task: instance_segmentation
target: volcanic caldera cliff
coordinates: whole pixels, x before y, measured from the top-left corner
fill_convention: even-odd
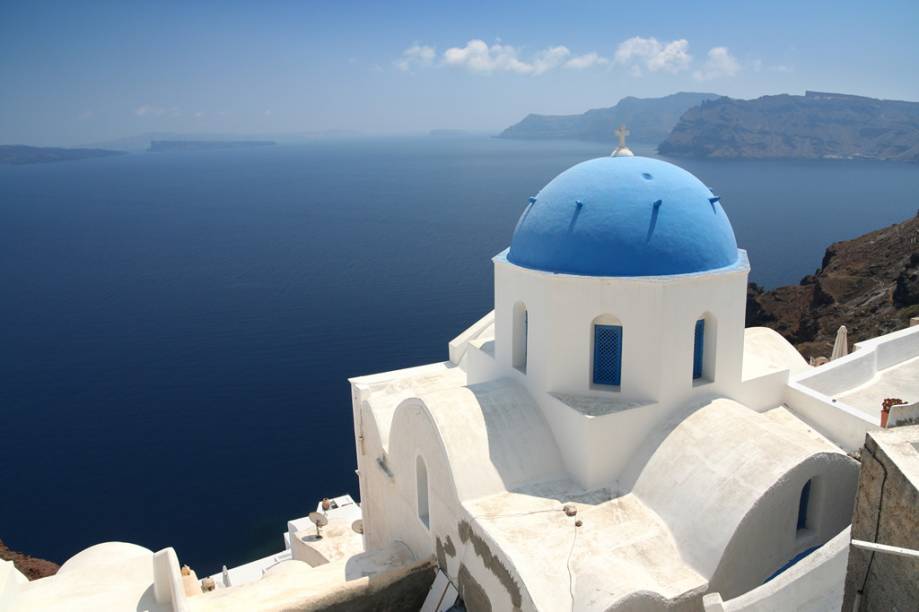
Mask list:
[[[805,357],[830,356],[838,326],[847,326],[850,343],[854,343],[907,327],[911,317],[919,316],[919,214],[914,218],[864,235],[852,240],[834,243],[826,250],[821,267],[812,275],[805,276],[799,284],[766,291],[754,284],[748,288],[747,326],[766,326],[776,330],[797,347]]]

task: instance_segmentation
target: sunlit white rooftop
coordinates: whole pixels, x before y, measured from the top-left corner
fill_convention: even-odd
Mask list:
[[[919,356],[908,360],[877,372],[869,381],[851,390],[836,396],[838,400],[871,416],[875,417],[879,415],[882,402],[887,398],[897,398],[911,404],[919,401]]]

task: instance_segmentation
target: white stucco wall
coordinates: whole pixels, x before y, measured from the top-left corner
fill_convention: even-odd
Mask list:
[[[549,273],[523,268],[508,262],[504,252],[494,258],[495,283],[494,340],[495,376],[510,376],[528,388],[544,413],[561,450],[566,467],[583,486],[591,488],[615,482],[641,438],[693,399],[738,392],[741,387],[747,275],[750,267],[742,250],[737,265],[723,270],[698,274],[657,277],[588,277]],[[621,385],[617,388],[592,385],[592,323],[602,315],[613,317],[623,328]],[[632,412],[629,419],[602,419],[597,414],[586,416],[553,400],[550,394],[592,397],[610,413],[641,405],[641,412]],[[514,309],[522,302],[528,312],[527,363],[525,374],[514,368]],[[693,381],[692,370],[695,321],[706,317],[704,378]]]
[[[869,414],[845,403],[844,399],[838,397],[855,388],[871,382],[883,370],[919,356],[919,327],[911,327],[856,344],[856,349],[853,353],[824,365],[795,375],[785,389],[785,402],[798,416],[818,429],[837,444],[850,452],[860,448],[868,431],[878,429],[880,424],[880,407],[883,397],[878,397],[877,414]]]
[[[641,471],[632,491],[667,522],[685,560],[701,574],[710,578],[712,587],[731,597],[757,585],[797,553],[826,541],[849,524],[857,478],[857,464],[838,449],[810,435],[805,428],[788,427],[731,401],[719,399],[689,415],[673,429]],[[813,517],[807,530],[795,530],[801,489],[812,478],[810,509]]]
[[[843,602],[843,589],[846,573],[851,529],[847,527],[821,547],[772,580],[735,598],[724,601],[718,592],[705,596],[705,612],[823,612],[840,610]]]

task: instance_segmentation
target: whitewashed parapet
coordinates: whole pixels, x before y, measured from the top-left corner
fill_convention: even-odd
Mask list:
[[[822,366],[793,376],[785,392],[785,402],[793,412],[847,451],[853,451],[861,447],[866,432],[880,427],[880,416],[872,418],[832,397],[871,380],[878,372],[919,355],[919,327],[911,327],[856,344],[856,350],[851,354]]]
[[[173,548],[169,547],[155,553],[153,557],[154,595],[157,602],[171,605],[174,612],[183,612],[187,611],[186,596],[182,582],[181,573],[176,552]]]
[[[919,425],[919,402],[915,402],[917,403],[896,405],[890,408],[887,427],[892,427],[914,425]]]
[[[772,580],[746,593],[728,601],[723,601],[719,593],[707,594],[703,600],[705,612],[774,612],[780,610],[836,610],[841,609],[850,540],[850,529],[848,527],[824,545]]]
[[[0,560],[0,612],[5,612],[12,609],[18,594],[20,587],[28,582],[28,579],[16,569],[12,561]]]
[[[483,332],[493,325],[495,320],[495,316],[494,309],[464,331],[449,343],[449,357],[451,362],[455,365],[459,365],[465,353],[469,343],[477,338]]]

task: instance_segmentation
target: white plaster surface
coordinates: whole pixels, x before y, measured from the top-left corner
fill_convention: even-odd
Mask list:
[[[806,371],[810,368],[803,356],[779,334],[771,329],[762,327],[744,329],[744,345],[742,379],[746,381],[777,372],[788,371],[793,374]]]
[[[772,580],[736,598],[724,601],[722,607],[710,606],[706,601],[705,612],[826,612],[841,610],[842,605],[851,529],[847,527],[824,545]]]
[[[450,342],[451,362],[352,379],[361,492],[368,549],[403,540],[419,557],[436,552],[434,542],[451,542],[456,555],[445,555],[442,568],[456,584],[461,566],[486,590],[494,609],[655,609],[701,607],[701,594],[714,587],[730,598],[754,587],[798,552],[828,540],[848,524],[857,469],[836,442],[865,435],[865,419],[844,420],[845,433],[798,417],[803,410],[789,389],[790,377],[807,377],[813,370],[784,338],[765,328],[743,329],[747,266],[744,256],[737,267],[708,274],[668,278],[602,279],[549,274],[515,267],[500,255],[495,258],[495,309]],[[601,314],[624,324],[623,385],[613,391],[590,386],[590,324]],[[526,369],[513,367],[513,312],[522,302],[527,311]],[[691,379],[692,327],[700,316],[707,318],[703,379]],[[420,457],[427,469],[430,506],[429,526],[416,519],[415,463]],[[798,497],[807,480],[814,479],[813,520],[806,531],[796,532]],[[579,505],[580,528],[560,509],[569,500]],[[832,414],[837,408],[816,395],[805,397]],[[500,575],[505,569],[519,589],[520,602]],[[468,539],[470,529],[487,549],[484,558]]]
[[[837,395],[837,399],[873,417],[879,417],[882,402],[886,398],[900,398],[909,403],[919,402],[919,356],[876,372],[870,380],[859,386]]]
[[[0,605],[12,609],[167,609],[164,599],[193,610],[275,610],[303,608],[404,575],[408,567],[435,557],[453,586],[471,596],[481,588],[494,610],[700,610],[704,593],[717,590],[726,600],[725,609],[765,610],[770,602],[814,611],[835,595],[836,547],[825,548],[762,588],[762,581],[798,553],[833,539],[850,521],[857,476],[855,463],[844,453],[860,447],[867,431],[878,426],[878,415],[868,409],[884,394],[914,401],[919,388],[919,326],[857,344],[854,353],[819,368],[810,368],[789,343],[768,328],[744,329],[749,262],[741,250],[736,265],[706,273],[653,277],[603,278],[547,273],[515,266],[501,253],[494,258],[495,308],[449,342],[449,361],[350,379],[364,536],[352,534],[349,520],[326,527],[326,539],[311,542],[312,528],[292,521],[287,531],[294,561],[275,556],[233,569],[250,582],[183,599],[176,597],[175,552],[159,553],[116,543],[85,551],[64,565],[58,576],[22,585],[14,572],[0,573]],[[623,326],[622,380],[618,388],[592,384],[592,324],[612,320]],[[706,320],[702,378],[692,378],[694,327],[699,318]],[[813,488],[805,528],[797,529],[799,493],[808,480]],[[574,517],[562,511],[566,502],[578,506]],[[526,308],[527,326],[519,325],[521,306]]]
[[[206,611],[260,611],[264,612],[303,609],[318,609],[316,605],[328,598],[332,598],[349,590],[367,589],[372,580],[385,581],[388,575],[398,574],[417,561],[405,545],[394,543],[385,548],[314,567],[302,562],[293,560],[280,563],[267,571],[259,580],[242,585],[217,590],[188,599],[188,609]]]
[[[909,394],[915,391],[913,376],[917,371],[916,359],[919,355],[919,325],[855,344],[853,353],[824,365],[792,376],[784,391],[784,401],[795,415],[817,428],[836,444],[850,452],[861,447],[866,433],[879,428],[881,403],[888,392]]]
[[[58,574],[21,585],[8,611],[53,611],[96,612],[100,610],[119,610],[162,612],[174,610],[171,602],[157,602],[154,592],[154,574],[153,553],[141,547],[123,543],[114,542],[96,545],[77,555],[63,565]]]

